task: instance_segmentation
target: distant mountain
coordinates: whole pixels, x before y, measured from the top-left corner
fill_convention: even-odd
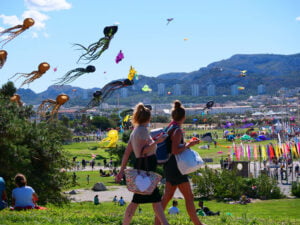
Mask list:
[[[131,99],[121,97],[120,100],[126,103],[143,100],[144,98],[151,99],[156,99],[157,103],[165,100],[169,102],[168,98],[157,96],[158,86],[160,83],[165,85],[165,95],[169,92],[174,93],[174,84],[180,84],[182,96],[180,98],[192,101],[191,92],[191,84],[198,84],[199,88],[200,96],[207,96],[207,85],[214,84],[216,88],[216,95],[231,95],[231,85],[244,86],[245,90],[239,93],[244,96],[257,94],[257,86],[261,84],[265,85],[267,93],[271,94],[276,92],[281,87],[291,88],[300,87],[300,54],[288,55],[262,54],[237,54],[227,59],[212,63],[205,67],[201,68],[197,71],[186,73],[182,72],[162,74],[157,77],[151,77],[140,75],[138,79],[133,86],[126,88]],[[55,99],[58,94],[63,93],[70,95],[71,99],[71,104],[76,104],[83,105],[87,103],[91,97],[93,92],[99,88],[85,89],[68,85],[64,86],[51,86],[45,91],[37,94],[29,89],[19,89],[18,92],[22,97],[23,101],[29,104],[38,104],[43,100],[49,98]],[[141,90],[146,83],[153,91],[145,93]],[[247,70],[246,77],[239,76],[241,70]],[[114,97],[107,100],[110,101],[116,101]],[[122,95],[119,90],[116,94]]]

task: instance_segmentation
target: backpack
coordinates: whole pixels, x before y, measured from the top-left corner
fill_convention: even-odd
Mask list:
[[[169,134],[169,136],[162,142],[157,144],[157,148],[156,152],[157,162],[159,164],[163,164],[167,162],[170,156],[170,150],[171,148],[170,143],[171,145],[170,136],[172,136],[168,133],[172,130],[173,130],[172,133],[174,132],[176,128],[180,128],[176,125],[171,125],[171,126],[164,128],[159,128],[151,130],[150,133],[151,137],[153,138],[157,136],[161,133],[164,132]]]

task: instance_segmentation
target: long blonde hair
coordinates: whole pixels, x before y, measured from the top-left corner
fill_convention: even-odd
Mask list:
[[[138,103],[135,107],[132,118],[132,123],[135,125],[137,125],[145,123],[149,121],[151,117],[151,113],[150,109],[146,108],[143,103]]]

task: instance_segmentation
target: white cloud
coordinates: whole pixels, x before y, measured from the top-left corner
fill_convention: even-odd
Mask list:
[[[54,11],[70,9],[72,5],[65,0],[25,0],[25,3],[28,8],[40,11]]]
[[[30,18],[34,19],[35,23],[33,27],[39,30],[45,28],[46,24],[45,26],[45,21],[49,19],[50,18],[46,15],[35,10],[28,10],[24,12],[22,16],[24,18]]]
[[[4,24],[11,26],[15,26],[21,24],[22,24],[22,22],[16,15],[10,16],[8,16],[1,14],[0,17],[3,21],[3,25]]]
[[[38,38],[38,33],[36,32],[32,32],[32,38]]]
[[[8,25],[8,27],[10,27],[18,25],[22,25],[25,18],[33,18],[35,22],[34,27],[33,25],[32,29],[37,30],[45,29],[46,25],[46,21],[50,19],[50,17],[42,12],[65,10],[70,9],[72,5],[66,1],[69,1],[67,0],[24,0],[26,9],[20,17],[16,16],[17,15],[8,16],[1,14],[0,15],[0,20],[2,19],[3,24]],[[37,32],[33,32],[32,35],[33,38],[37,38],[39,36]],[[45,37],[49,37],[48,33],[44,32],[43,35]],[[0,31],[5,29],[0,27]]]
[[[295,18],[297,19],[295,20],[300,21],[300,16]]]

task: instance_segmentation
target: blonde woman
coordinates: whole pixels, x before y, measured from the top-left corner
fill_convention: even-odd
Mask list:
[[[157,166],[156,152],[157,144],[161,142],[166,138],[161,135],[154,141],[151,137],[148,128],[151,117],[151,113],[150,109],[146,108],[141,102],[135,108],[133,115],[132,122],[134,126],[134,130],[132,132],[129,140],[128,145],[123,156],[120,171],[116,177],[116,181],[119,182],[122,178],[124,174],[124,170],[128,161],[128,159],[132,151],[133,151],[136,158],[137,159],[134,168],[137,168],[139,162],[141,166],[140,170],[141,169],[145,170],[145,160],[147,160],[148,167],[147,169],[151,171],[155,171]],[[134,214],[139,204],[148,203],[152,203],[155,214],[159,222],[164,225],[168,225],[161,203],[161,196],[157,187],[156,188],[151,195],[146,195],[134,194],[133,198],[131,202],[126,209],[125,214],[123,221],[123,225],[129,225]],[[143,148],[143,156],[140,154]]]

